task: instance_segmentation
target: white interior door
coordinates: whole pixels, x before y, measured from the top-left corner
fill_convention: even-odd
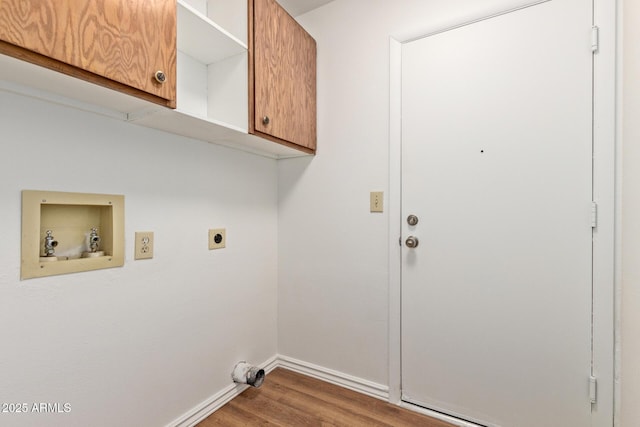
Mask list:
[[[592,248],[592,103],[591,2],[580,0],[551,0],[402,44],[402,293],[402,400],[484,425],[511,427],[582,427],[590,425],[589,377],[591,370]],[[418,246],[410,249],[405,242],[410,235],[418,238]],[[405,219],[412,213],[419,221],[412,227]]]

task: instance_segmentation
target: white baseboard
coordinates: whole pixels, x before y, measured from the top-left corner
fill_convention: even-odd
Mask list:
[[[195,407],[182,416],[167,425],[167,427],[193,427],[247,389],[248,385],[233,383]],[[267,374],[278,366],[278,356],[276,355],[259,365]]]
[[[380,399],[385,401],[389,401],[389,387],[343,373],[285,356],[278,355],[278,366],[287,369],[331,383]]]
[[[281,355],[276,355],[259,365],[267,373],[278,367],[280,367],[325,381],[383,400],[388,401],[389,397],[389,388],[386,386],[302,361]],[[248,385],[231,384],[167,425],[167,427],[193,427],[247,389]]]

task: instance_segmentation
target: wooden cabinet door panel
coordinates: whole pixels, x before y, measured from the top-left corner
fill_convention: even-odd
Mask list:
[[[168,100],[175,100],[176,74],[176,0],[0,0],[0,40],[131,87]],[[163,71],[168,79],[161,85],[153,77],[157,70]]]
[[[253,58],[254,62],[253,117],[255,131],[315,151],[316,145],[316,42],[275,0],[254,0],[253,19]],[[268,123],[264,118],[268,116]]]

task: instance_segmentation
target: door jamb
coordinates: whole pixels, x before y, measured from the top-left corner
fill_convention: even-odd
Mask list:
[[[614,384],[615,375],[619,370],[619,362],[615,352],[619,346],[617,335],[616,309],[619,305],[619,254],[617,246],[616,198],[619,170],[619,157],[617,153],[616,83],[617,73],[616,65],[617,9],[615,0],[593,0],[594,16],[593,25],[599,26],[599,48],[593,60],[593,199],[598,205],[598,223],[593,235],[593,358],[592,374],[598,379],[597,402],[592,405],[592,425],[597,427],[612,426],[619,419],[619,408],[615,404],[619,399],[619,389]],[[419,31],[392,34],[389,39],[390,73],[389,162],[389,338],[389,402],[416,410],[417,408],[401,401],[401,247],[399,239],[401,235],[401,54],[402,44],[424,36],[460,26],[460,22],[433,29],[427,26]],[[440,414],[425,410],[419,410],[440,419],[453,420]],[[465,20],[465,25],[479,20]],[[544,2],[538,1],[529,4],[525,7]],[[585,391],[589,380],[585,376]]]

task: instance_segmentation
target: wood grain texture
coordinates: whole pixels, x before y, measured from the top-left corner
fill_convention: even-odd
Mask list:
[[[277,142],[290,143],[306,148],[306,152],[315,152],[316,146],[316,41],[274,0],[251,0],[249,9],[253,11],[253,16],[250,22],[250,56],[254,62],[250,66],[250,95],[253,111],[251,117],[250,130]],[[264,124],[262,120],[264,116],[269,117],[269,124]]]
[[[61,63],[169,101],[175,103],[176,87],[176,0],[0,0],[0,40],[33,53],[33,55],[22,54],[32,62],[60,71],[65,68],[56,64]],[[158,70],[164,71],[168,80],[163,85],[155,81],[154,74]],[[4,53],[10,52],[10,48],[5,48]],[[73,75],[71,69],[66,73]]]
[[[263,386],[258,389],[249,389],[207,418],[200,423],[198,427],[227,426],[255,426],[259,425],[280,426],[381,426],[407,427],[411,426],[436,427],[453,427],[450,424],[424,416],[371,397],[328,383],[284,369],[278,368],[268,375]]]

